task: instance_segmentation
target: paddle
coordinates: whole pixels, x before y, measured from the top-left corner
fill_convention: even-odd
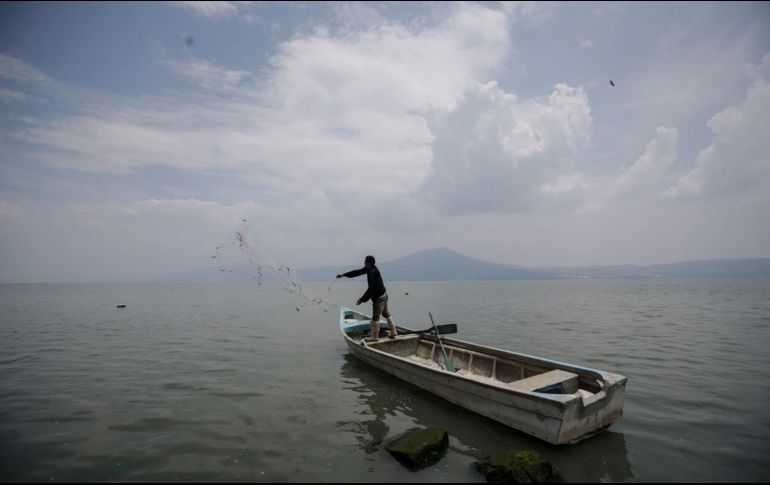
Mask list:
[[[442,351],[444,358],[445,366],[444,364],[445,369],[451,372],[456,372],[453,363],[449,359],[443,345],[441,337],[439,331],[436,326],[433,318],[431,313],[429,311],[429,316],[435,332],[436,337]]]
[[[445,324],[441,325],[435,326],[439,334],[452,334],[457,333],[457,324]],[[429,329],[418,331],[399,331],[399,335],[414,334],[423,334],[427,333],[434,332],[434,328],[429,328]]]

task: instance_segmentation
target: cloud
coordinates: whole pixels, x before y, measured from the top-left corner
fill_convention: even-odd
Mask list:
[[[375,2],[368,2],[351,1],[347,2],[337,2],[332,5],[332,9],[336,18],[336,22],[344,29],[350,31],[361,29],[370,29],[376,26],[387,24],[386,18],[382,15],[378,9],[383,7]]]
[[[622,83],[614,75],[608,76],[618,82],[616,104],[617,108],[626,111],[630,119],[627,126],[635,128],[643,123],[649,126],[668,125],[679,126],[701,120],[734,100],[734,95],[746,88],[743,74],[746,69],[746,61],[757,41],[751,29],[729,39],[715,34],[703,36],[697,43],[686,38],[693,33],[691,29],[673,30],[656,39],[655,54],[637,69],[637,75],[629,76],[619,73]]]
[[[56,83],[51,77],[28,63],[22,60],[7,54],[0,53],[0,78],[2,78],[24,84],[51,85]]]
[[[274,69],[269,81],[271,95],[277,95],[287,109],[301,108],[315,113],[349,111],[350,107],[359,106],[383,112],[400,114],[437,105],[444,107],[452,105],[470,80],[487,78],[500,63],[510,47],[507,16],[502,12],[470,4],[461,4],[444,23],[428,28],[413,28],[393,23],[378,25],[371,29],[334,36],[322,29],[309,36],[304,36],[282,44],[277,54],[270,59]]]
[[[678,150],[679,131],[675,128],[661,126],[657,128],[655,137],[647,145],[644,151],[635,162],[618,175],[590,175],[575,171],[559,176],[537,188],[538,193],[546,199],[560,206],[575,206],[579,212],[602,210],[624,199],[643,197],[655,199],[659,196],[662,185],[666,180],[665,175],[676,159]]]
[[[740,195],[770,181],[770,96],[770,83],[766,77],[760,77],[751,83],[741,104],[731,106],[713,116],[707,123],[713,134],[712,144],[700,151],[696,159],[695,167],[679,179],[665,194],[670,197],[718,195]],[[767,76],[767,71],[764,67],[768,59],[766,55],[762,62],[753,72],[757,75]]]
[[[19,138],[42,147],[33,154],[39,159],[55,167],[91,172],[125,174],[141,166],[163,165],[189,170],[202,169],[217,163],[217,159],[213,157],[211,140],[216,138],[216,134],[208,130],[186,129],[182,126],[166,127],[143,123],[151,114],[149,107],[147,113],[124,119],[117,113],[75,115],[60,119],[34,121],[17,134]]]
[[[22,92],[10,89],[0,88],[0,102],[4,103],[23,102],[29,99],[28,95]]]
[[[745,70],[747,75],[751,78],[762,78],[766,79],[770,78],[770,54],[766,54],[762,59],[759,64],[755,65],[750,63],[745,66]]]
[[[171,5],[182,8],[193,14],[210,19],[222,19],[236,16],[243,7],[249,6],[255,2],[248,1],[176,1],[172,2],[167,2]]]
[[[559,83],[550,96],[520,101],[515,95],[503,92],[494,81],[486,84],[474,83],[467,88],[456,108],[444,114],[435,115],[430,124],[433,135],[431,171],[422,188],[440,212],[451,214],[470,212],[516,212],[530,210],[537,204],[536,187],[546,182],[556,173],[570,169],[576,154],[586,147],[590,139],[592,122],[588,97],[582,89]]]
[[[160,52],[160,62],[188,82],[165,91],[167,79],[148,78],[135,89],[158,89],[151,95],[121,95],[70,85],[17,58],[0,53],[0,102],[7,103],[3,175],[10,191],[1,207],[3,248],[22,275],[34,266],[39,274],[83,274],[94,266],[106,276],[195,267],[247,217],[261,243],[279,259],[307,266],[346,260],[352,252],[366,250],[388,260],[422,247],[448,245],[477,256],[523,263],[563,258],[561,263],[648,260],[684,255],[718,224],[735,221],[737,229],[749,227],[746,211],[762,226],[770,187],[761,160],[750,153],[768,153],[767,145],[746,142],[763,128],[763,84],[770,60],[746,66],[767,34],[715,36],[690,27],[691,12],[672,15],[652,31],[625,36],[623,48],[606,58],[617,74],[600,74],[589,63],[570,64],[558,38],[589,49],[586,35],[599,44],[634,18],[587,19],[577,31],[555,24],[553,33],[530,31],[569,18],[552,16],[553,4],[521,3],[450,3],[413,7],[345,3],[262,11],[233,3],[189,5],[174,13],[203,28],[222,29],[206,18],[259,23],[257,42],[268,40],[272,25],[281,25],[281,37],[222,59],[254,54],[249,64],[222,64],[213,57],[168,59],[169,53],[194,54],[183,46]],[[729,209],[717,210],[720,198],[660,201],[659,195],[680,180],[680,196],[696,194],[685,187],[697,187],[703,196],[736,190]],[[699,257],[735,254],[715,238]],[[743,246],[745,254],[768,238],[762,235]],[[658,230],[660,215],[666,216],[667,237]],[[108,76],[89,85],[115,86]],[[739,182],[735,189],[720,187],[732,178]],[[710,117],[711,136],[701,128]],[[709,25],[724,22],[709,14]],[[618,86],[606,87],[611,76]],[[494,238],[477,238],[492,231]]]
[[[350,247],[363,247],[385,258],[401,256],[415,236],[435,228],[434,211],[414,193],[430,169],[432,135],[425,118],[428,111],[454,109],[469,82],[491,78],[510,51],[509,20],[505,13],[475,4],[452,4],[439,22],[406,25],[390,21],[364,29],[342,31],[333,35],[321,28],[278,44],[266,67],[257,76],[225,69],[210,61],[180,60],[167,65],[192,80],[197,89],[160,95],[127,97],[72,87],[51,79],[62,95],[52,99],[54,111],[15,127],[14,137],[28,143],[25,156],[52,166],[82,172],[88,181],[95,178],[90,173],[127,175],[125,184],[144,176],[147,167],[168,167],[180,171],[240,178],[239,194],[253,192],[255,202],[243,199],[235,204],[201,196],[169,199],[140,187],[120,194],[121,203],[39,204],[33,214],[38,222],[13,235],[15,245],[32,236],[67,242],[68,263],[47,256],[45,244],[27,251],[34,263],[19,266],[17,274],[36,274],[35,279],[48,280],[52,274],[86,274],[84,260],[95,266],[94,276],[151,274],[159,267],[169,272],[207,262],[208,252],[230,235],[243,216],[253,225],[260,248],[269,248],[272,258],[303,266],[348,259]],[[16,60],[17,69],[41,80],[50,79],[23,61]],[[340,235],[345,235],[346,245],[339,245]],[[109,177],[115,185],[125,183]]]
[[[89,90],[74,86],[53,78],[46,73],[22,59],[0,52],[0,80],[4,81],[5,86],[0,88],[0,102],[48,102],[53,101],[62,105],[67,105],[70,109],[74,106],[91,104],[95,96],[102,102],[111,102],[113,98],[107,95],[100,95]]]
[[[506,13],[474,4],[455,4],[441,23],[409,27],[392,21],[360,31],[331,35],[323,29],[282,42],[270,59],[268,68],[257,78],[247,71],[226,69],[205,60],[166,60],[166,64],[204,89],[198,93],[125,98],[92,92],[79,95],[80,102],[63,106],[58,116],[45,118],[18,129],[16,136],[34,145],[33,156],[53,166],[89,172],[127,174],[147,166],[166,166],[196,172],[215,171],[234,174],[245,180],[291,196],[308,190],[321,195],[325,186],[362,196],[374,190],[401,196],[418,186],[429,169],[431,134],[423,114],[433,109],[452,109],[470,81],[491,77],[511,48]]]
[[[614,192],[618,194],[629,194],[647,187],[661,180],[661,178],[676,160],[679,137],[679,129],[661,126],[656,129],[656,137],[648,143],[644,152],[627,170],[614,181]]]
[[[555,4],[546,2],[520,1],[506,1],[502,3],[504,11],[518,24],[526,27],[538,29],[542,27],[553,18]]]
[[[232,93],[238,89],[244,81],[248,80],[253,75],[250,71],[242,70],[228,69],[217,66],[210,62],[202,59],[192,59],[188,60],[167,60],[163,62],[175,72],[181,75],[197,85],[206,89],[228,93]]]

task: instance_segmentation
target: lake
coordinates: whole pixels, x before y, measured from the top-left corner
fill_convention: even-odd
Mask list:
[[[770,278],[433,282],[389,282],[384,274],[396,323],[416,329],[429,328],[428,310],[441,323],[458,323],[460,339],[627,375],[624,417],[607,431],[575,445],[554,447],[456,406],[367,365],[350,356],[338,330],[338,310],[330,306],[303,306],[297,297],[269,284],[0,285],[0,481],[410,481],[486,481],[471,465],[488,454],[511,448],[532,448],[550,460],[565,481],[770,481]],[[440,463],[413,473],[384,451],[389,441],[405,430],[434,425],[449,431],[450,447]],[[326,301],[370,312],[371,304],[354,305],[367,283],[360,279],[305,285]]]

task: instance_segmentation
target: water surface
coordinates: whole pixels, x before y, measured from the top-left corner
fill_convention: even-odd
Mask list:
[[[607,432],[573,446],[553,447],[446,402],[354,359],[339,336],[337,311],[297,307],[300,301],[280,289],[250,284],[187,285],[0,285],[0,480],[319,481],[484,481],[471,464],[489,453],[526,446],[545,454],[566,481],[770,481],[770,415],[765,404],[770,396],[770,279],[692,279],[402,283],[386,281],[397,323],[421,329],[429,327],[428,310],[442,323],[458,323],[461,339],[624,374],[628,377],[624,417]],[[414,473],[404,468],[383,449],[393,437],[415,426],[441,426],[450,432],[450,449],[439,464]],[[366,282],[356,280],[308,286],[324,298],[353,307]]]

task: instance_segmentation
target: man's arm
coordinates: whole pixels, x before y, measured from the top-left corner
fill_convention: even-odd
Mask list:
[[[340,274],[337,275],[337,278],[346,277],[351,278],[360,276],[364,274],[366,274],[366,268],[362,268],[358,270],[355,270]]]

